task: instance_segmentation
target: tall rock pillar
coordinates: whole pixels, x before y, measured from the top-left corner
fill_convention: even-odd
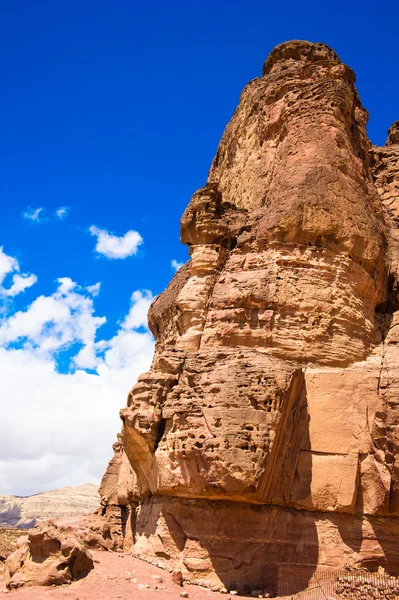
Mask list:
[[[395,288],[393,238],[397,228],[381,198],[384,180],[376,184],[376,157],[366,133],[367,114],[359,101],[353,72],[325,45],[293,40],[274,49],[265,62],[262,76],[248,84],[220,143],[205,186],[194,194],[181,220],[181,239],[189,248],[191,258],[151,306],[148,322],[157,342],[151,371],[138,378],[121,413],[123,424],[121,443],[102,484],[106,504],[121,505],[130,512],[129,543],[137,555],[180,571],[186,579],[212,586],[244,589],[274,588],[281,564],[308,567],[382,564],[394,571],[399,565],[395,544],[397,503],[391,500],[395,477],[396,421],[387,393],[381,393],[385,341],[392,319]]]

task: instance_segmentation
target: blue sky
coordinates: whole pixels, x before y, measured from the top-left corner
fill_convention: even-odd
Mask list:
[[[31,493],[61,485],[97,481],[111,455],[110,446],[119,427],[118,411],[130,386],[152,358],[152,340],[145,328],[145,314],[152,297],[164,289],[174,272],[171,261],[184,262],[189,254],[179,241],[179,219],[193,192],[204,183],[221,134],[237,104],[241,90],[248,81],[260,75],[264,59],[275,45],[292,38],[327,42],[356,73],[361,100],[370,113],[369,136],[375,144],[384,144],[388,126],[399,117],[397,29],[399,10],[397,2],[303,2],[173,1],[6,0],[2,3],[0,25],[2,95],[0,99],[0,244],[3,248],[3,279],[0,291],[0,393],[3,415],[3,440],[0,444],[0,493]]]

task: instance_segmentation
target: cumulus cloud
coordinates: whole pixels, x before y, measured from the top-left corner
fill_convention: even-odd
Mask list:
[[[137,339],[130,339],[135,345],[129,345],[125,368],[112,368],[105,361],[95,373],[88,373],[81,369],[65,374],[57,372],[54,357],[44,358],[29,349],[10,350],[0,349],[0,402],[2,417],[0,424],[0,494],[27,495],[67,485],[77,485],[87,482],[98,483],[112,455],[112,445],[120,428],[119,409],[125,405],[127,393],[139,374],[148,369],[153,351],[152,337],[147,333],[137,335]],[[120,346],[118,351],[123,354],[124,349]]]
[[[11,296],[15,296],[24,291],[36,283],[37,279],[36,275],[32,274],[28,275],[29,274],[20,274],[22,275],[15,274],[13,278],[11,287],[7,291],[7,295]]]
[[[106,321],[105,317],[97,317],[93,316],[94,310],[93,299],[82,294],[78,286],[70,278],[59,278],[58,287],[52,296],[38,296],[26,310],[17,312],[8,318],[0,327],[0,344],[7,347],[12,343],[21,341],[29,347],[34,349],[39,353],[46,353],[53,352],[73,343],[80,343],[84,345],[93,342],[98,327]]]
[[[95,249],[97,253],[113,259],[122,259],[136,254],[139,246],[144,242],[140,234],[136,231],[130,230],[123,235],[119,237],[110,233],[104,229],[99,228],[93,225],[89,229],[90,234],[97,238]]]
[[[20,270],[19,264],[16,258],[8,255],[4,252],[3,247],[0,247],[0,297],[8,296],[12,297],[17,295],[36,283],[37,279],[36,275],[26,273],[18,274]],[[7,275],[11,275],[13,273],[11,286],[7,287],[3,286],[3,283]]]
[[[19,270],[19,266],[18,262],[15,258],[8,255],[4,252],[3,247],[0,247],[0,283],[1,285],[6,275],[11,272]]]
[[[44,209],[45,208],[41,207],[36,208],[28,207],[22,214],[23,218],[38,223],[43,221],[44,219]]]
[[[134,291],[127,314],[118,327],[116,334],[109,339],[96,339],[97,331],[106,319],[94,315],[94,295],[86,288],[81,288],[69,278],[59,278],[55,292],[50,296],[39,296],[23,311],[19,311],[5,319],[0,329],[0,408],[2,416],[0,429],[0,493],[28,494],[65,485],[76,485],[86,482],[98,482],[112,454],[112,444],[120,427],[119,408],[125,405],[127,393],[139,374],[149,368],[153,352],[153,338],[145,325],[147,311],[153,295],[148,291]],[[71,369],[65,373],[58,372],[57,363],[58,352],[68,349],[71,353]],[[91,286],[97,294],[100,286]]]
[[[138,290],[133,292],[130,301],[130,309],[123,322],[122,323],[122,329],[124,330],[137,329],[141,327],[147,327],[147,316],[150,305],[153,299],[152,293],[148,290],[140,291]]]
[[[68,215],[70,210],[70,207],[65,206],[61,206],[57,208],[54,213],[55,217],[61,220],[65,219]]]

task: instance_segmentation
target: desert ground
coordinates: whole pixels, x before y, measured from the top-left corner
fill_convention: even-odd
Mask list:
[[[68,585],[45,587],[28,587],[18,590],[7,591],[2,576],[2,566],[0,562],[0,594],[6,594],[10,600],[118,600],[157,600],[169,600],[187,597],[193,600],[222,600],[226,600],[232,596],[215,592],[193,585],[186,584],[182,587],[172,582],[170,573],[125,553],[95,551],[91,552],[95,561],[95,567],[87,577]],[[241,598],[236,594],[235,598]]]

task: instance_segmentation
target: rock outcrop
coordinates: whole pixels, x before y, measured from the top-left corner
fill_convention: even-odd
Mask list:
[[[373,148],[366,134],[367,115],[356,92],[354,74],[327,45],[296,41],[277,46],[265,61],[262,77],[249,82],[219,145],[206,185],[194,194],[181,220],[181,239],[189,248],[191,258],[149,309],[149,324],[157,343],[151,371],[139,377],[121,413],[123,428],[101,488],[105,513],[120,519],[126,547],[137,555],[182,573],[183,578],[213,587],[244,590],[275,589],[280,567],[292,565],[305,568],[358,566],[374,568],[381,564],[390,573],[399,572],[399,458],[399,316],[398,287],[399,235],[399,126],[391,127],[386,148]]]
[[[53,524],[44,523],[29,531],[28,535],[22,537],[17,540],[18,549],[9,556],[5,563],[4,580],[8,589],[15,589],[23,586],[46,585],[61,585],[86,576],[94,566],[92,557],[85,547],[81,539],[71,533],[67,535]]]
[[[0,495],[0,524],[23,528],[28,528],[32,527],[39,521],[69,516],[87,514],[96,511],[100,505],[100,497],[98,493],[98,486],[91,484],[86,484],[79,486],[62,488],[25,497]]]
[[[2,530],[0,530],[0,562],[5,561],[8,556],[15,550],[11,542],[2,535]]]

